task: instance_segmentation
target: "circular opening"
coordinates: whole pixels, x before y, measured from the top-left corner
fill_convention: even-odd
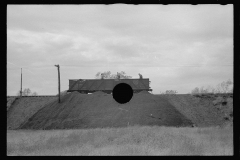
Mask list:
[[[133,95],[133,91],[130,85],[129,85],[125,83],[121,83],[117,84],[114,88],[112,93],[113,97],[117,102],[122,104],[126,103],[130,101]]]

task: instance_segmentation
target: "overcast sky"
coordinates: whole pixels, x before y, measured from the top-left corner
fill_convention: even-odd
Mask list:
[[[215,86],[220,83],[229,79],[233,80],[233,5],[137,5],[116,4],[112,5],[7,5],[7,95],[15,95],[20,88],[21,76],[21,68],[23,68],[23,88],[29,88],[41,95],[53,95],[58,93],[58,80],[57,69],[54,65],[59,63],[61,76],[61,91],[68,89],[68,79],[93,79],[97,72],[110,71],[115,74],[121,71],[134,78],[139,78],[138,73],[142,74],[144,78],[149,78],[151,82],[151,87],[155,94],[168,90],[176,90],[180,93],[188,93],[196,87],[207,86]]]

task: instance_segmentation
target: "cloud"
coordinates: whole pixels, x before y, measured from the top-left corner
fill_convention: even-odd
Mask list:
[[[105,44],[104,49],[105,47],[105,50],[109,52],[112,55],[116,55],[120,57],[121,58],[125,58],[123,59],[128,58],[135,57],[139,56],[139,52],[140,46],[139,46],[136,44],[116,43],[118,44]]]
[[[233,5],[199,5],[195,6],[189,5],[132,5],[119,4],[115,5],[8,5],[7,10],[7,61],[11,62],[21,67],[28,66],[32,72],[47,78],[53,85],[56,79],[56,68],[53,64],[60,64],[62,73],[62,82],[64,87],[67,88],[69,78],[92,78],[99,71],[110,71],[113,73],[120,71],[124,71],[130,75],[138,77],[136,73],[142,73],[144,77],[150,78],[155,90],[162,90],[161,85],[168,86],[180,86],[181,92],[185,92],[191,89],[190,86],[202,84],[206,82],[217,83],[225,78],[233,76],[231,67],[214,68],[210,67],[196,68],[180,67],[183,66],[201,66],[233,64]],[[8,82],[12,84],[14,78],[18,73],[13,70],[8,70]],[[28,83],[36,87],[38,84],[33,80]],[[40,91],[54,92],[53,88],[48,91],[47,87]],[[15,93],[13,86],[10,90]],[[14,67],[14,66],[7,64],[7,67]]]

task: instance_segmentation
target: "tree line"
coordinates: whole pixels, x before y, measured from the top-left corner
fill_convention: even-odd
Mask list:
[[[194,88],[191,92],[191,94],[199,94],[210,93],[214,94],[219,93],[233,93],[233,86],[231,87],[229,86],[233,85],[233,83],[230,79],[226,81],[224,81],[221,83],[220,83],[215,87],[210,86],[206,87],[203,87],[203,86],[199,88],[198,87]]]
[[[214,87],[210,86],[206,87],[195,87],[191,92],[191,94],[204,94],[211,93],[209,94],[225,93],[233,93],[233,86],[231,87],[229,86],[233,85],[233,83],[230,79],[226,81],[224,81],[221,83],[220,83]],[[164,92],[160,92],[160,94],[177,94],[177,91],[175,90],[167,90]]]
[[[116,79],[119,77],[117,76],[119,75],[121,79],[130,79],[133,77],[126,75],[126,73],[124,71],[118,72],[118,75],[117,74],[111,74],[111,72],[109,71],[105,71],[107,72],[98,72],[95,76],[96,79],[102,79],[100,78],[107,79]]]
[[[37,92],[32,92],[29,88],[25,88],[22,92],[22,96],[37,96],[38,95]],[[21,95],[21,91],[20,90],[17,92],[17,96],[20,96]]]

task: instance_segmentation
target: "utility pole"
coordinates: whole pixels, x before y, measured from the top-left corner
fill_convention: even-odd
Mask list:
[[[59,99],[59,104],[60,102],[60,70],[59,72],[60,66],[59,65],[55,65],[58,69],[58,85]]]
[[[22,98],[22,67],[21,70],[21,88],[20,95]]]

